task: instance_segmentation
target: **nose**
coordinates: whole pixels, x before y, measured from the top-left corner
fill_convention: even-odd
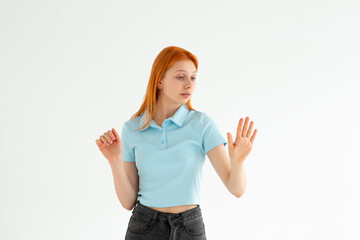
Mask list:
[[[189,87],[190,87],[196,83],[190,78],[188,78],[188,80],[186,82],[186,86]]]

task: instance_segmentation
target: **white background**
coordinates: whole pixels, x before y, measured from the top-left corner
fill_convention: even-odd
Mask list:
[[[120,133],[122,125],[141,107],[154,58],[164,48],[171,45],[185,48],[199,58],[199,72],[192,102],[194,109],[208,113],[214,119],[225,138],[228,130],[235,136],[238,119],[249,116],[258,132],[252,152],[245,161],[247,180],[246,193],[239,199],[230,194],[207,159],[203,169],[202,198],[201,206],[208,239],[287,240],[308,239],[360,239],[357,229],[359,222],[359,130],[360,2],[347,0],[243,1],[59,1],[1,1],[0,6],[0,201],[0,240],[25,239],[29,240],[50,239],[123,239],[131,213],[123,208],[117,198],[110,166],[97,147],[95,141],[102,134],[113,127]]]

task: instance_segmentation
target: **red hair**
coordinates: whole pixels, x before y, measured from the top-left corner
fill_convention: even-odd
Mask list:
[[[150,125],[151,120],[155,112],[156,108],[156,104],[158,97],[159,91],[157,87],[159,82],[168,68],[170,68],[176,61],[183,60],[192,60],[197,70],[198,70],[198,64],[197,57],[190,52],[180,47],[173,46],[169,46],[165,48],[158,54],[153,63],[150,76],[145,95],[144,100],[140,108],[131,118],[132,119],[139,116],[144,113],[145,114],[145,120],[143,126],[136,130],[141,130]],[[186,104],[190,110],[194,110],[191,105],[191,97]]]

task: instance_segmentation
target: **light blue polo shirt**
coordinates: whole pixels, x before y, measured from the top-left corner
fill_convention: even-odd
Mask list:
[[[138,170],[139,180],[139,187],[138,198],[141,204],[152,207],[168,207],[191,204],[200,204],[200,193],[202,178],[202,171],[206,153],[213,148],[221,144],[226,146],[227,142],[220,132],[214,121],[204,112],[189,110],[186,104],[182,104],[177,110],[172,117],[168,118],[163,121],[162,126],[157,125],[152,119],[149,126],[140,131],[135,131],[144,123],[145,114],[129,120],[123,124],[121,136],[123,155],[123,161],[134,162]]]

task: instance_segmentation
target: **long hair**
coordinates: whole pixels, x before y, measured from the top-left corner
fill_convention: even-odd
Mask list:
[[[157,87],[159,82],[168,68],[170,68],[176,61],[181,60],[192,60],[196,68],[198,71],[198,62],[197,57],[190,52],[180,47],[173,46],[169,46],[165,48],[158,54],[153,63],[149,80],[143,102],[140,108],[130,119],[140,116],[142,114],[146,114],[144,124],[137,130],[141,130],[150,125],[151,120],[156,110],[156,103],[158,99],[159,91]],[[190,110],[195,110],[191,105],[191,97],[186,104]]]

